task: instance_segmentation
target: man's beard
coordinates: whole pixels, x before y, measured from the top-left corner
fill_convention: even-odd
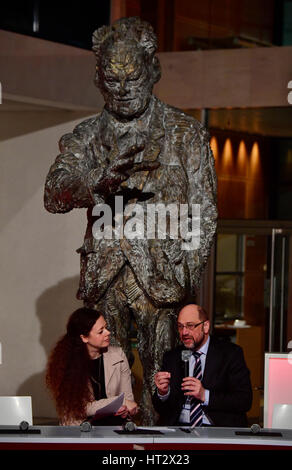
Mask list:
[[[199,349],[202,344],[205,338],[203,333],[202,335],[196,342],[195,339],[192,337],[185,337],[185,339],[191,339],[192,341],[192,345],[190,346],[184,346],[188,349],[195,350]],[[182,338],[182,341],[184,345],[184,338]]]

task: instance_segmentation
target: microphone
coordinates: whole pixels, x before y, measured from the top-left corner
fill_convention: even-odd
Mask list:
[[[181,354],[181,358],[184,363],[184,376],[187,377],[189,376],[189,360],[192,354],[192,351],[188,349],[186,350],[182,350]]]
[[[136,430],[137,428],[135,423],[131,421],[127,421],[124,426],[124,430],[130,432],[132,432]]]
[[[263,436],[271,438],[274,437],[282,437],[282,433],[280,432],[271,432],[270,428],[267,431],[263,430],[259,424],[253,423],[250,427],[248,431],[235,431],[236,436],[237,435],[244,436],[252,436],[250,435],[259,436]]]
[[[91,423],[87,421],[85,421],[80,424],[80,428],[81,432],[90,432],[92,428]]]
[[[252,424],[250,428],[251,433],[254,434],[259,434],[261,430],[261,428],[259,424]]]
[[[19,425],[19,429],[22,431],[27,431],[29,427],[29,423],[26,421],[21,421]]]

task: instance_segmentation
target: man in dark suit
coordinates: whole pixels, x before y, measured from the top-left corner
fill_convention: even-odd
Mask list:
[[[246,366],[242,350],[238,345],[224,341],[209,336],[210,324],[207,313],[199,306],[191,304],[184,307],[180,312],[178,318],[178,332],[183,345],[164,354],[162,370],[155,375],[156,390],[153,396],[153,404],[160,417],[161,424],[168,425],[184,425],[188,426],[203,425],[242,427],[247,426],[246,412],[250,409],[252,401],[252,392],[249,371]],[[192,355],[189,360],[189,377],[185,377],[181,352],[186,349],[198,353],[200,364],[200,376],[193,377],[193,369],[196,376],[197,359]],[[201,420],[197,419],[197,424],[192,422],[195,405],[201,410]]]

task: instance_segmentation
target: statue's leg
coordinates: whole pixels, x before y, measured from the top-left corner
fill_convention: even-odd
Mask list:
[[[122,347],[129,361],[130,367],[133,361],[131,350],[130,336],[131,322],[131,312],[128,306],[127,298],[124,292],[123,283],[123,273],[120,273],[108,289],[105,294],[94,306],[94,307],[102,312],[107,323],[108,328],[111,333],[111,344]]]
[[[154,378],[155,373],[161,370],[162,359],[164,352],[173,348],[176,344],[176,317],[173,309],[158,308],[153,305],[146,296],[142,295],[135,303],[133,311],[137,326],[137,346],[139,354],[143,367],[143,391],[140,405],[141,409],[142,421],[144,425],[154,425],[158,417],[153,407],[151,397],[155,389]]]
[[[131,325],[132,313],[136,322],[137,328],[137,347],[143,370],[143,387],[142,396],[140,404],[142,421],[143,425],[154,425],[158,417],[153,407],[151,396],[154,391],[154,374],[161,369],[162,358],[165,351],[172,349],[176,344],[176,318],[174,310],[170,308],[157,308],[145,294],[143,290],[138,286],[134,275],[129,266],[125,266],[124,270],[120,273],[111,285],[104,296],[94,307],[102,311],[108,324],[109,329],[111,332],[111,343],[121,346],[125,352],[128,358],[130,366],[133,364],[133,358],[130,341],[131,335]]]

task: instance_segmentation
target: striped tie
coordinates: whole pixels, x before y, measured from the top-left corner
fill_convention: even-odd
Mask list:
[[[193,398],[191,403],[190,416],[190,424],[192,428],[198,426],[202,426],[202,424],[203,414],[201,401],[195,398]],[[202,373],[201,362],[200,357],[202,353],[198,352],[194,352],[193,354],[196,360],[195,367],[194,365],[193,377],[194,377],[201,381],[202,379]]]

